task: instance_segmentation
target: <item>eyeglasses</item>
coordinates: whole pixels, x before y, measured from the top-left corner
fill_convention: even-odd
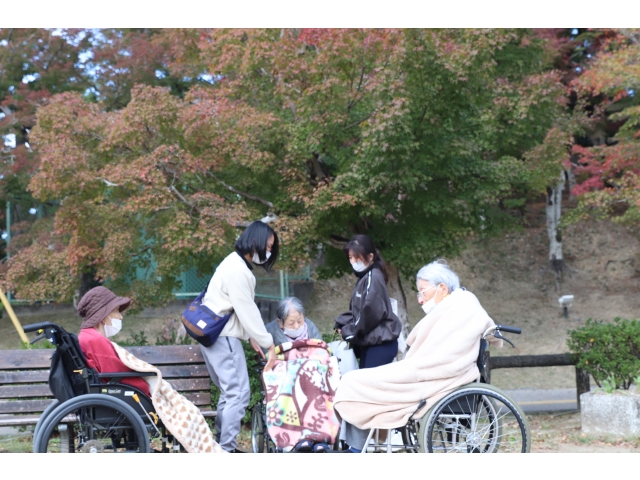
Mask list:
[[[435,285],[433,286],[421,291],[418,291],[417,295],[417,299],[420,300],[424,298],[424,294],[428,291],[432,289],[437,287],[437,285]]]

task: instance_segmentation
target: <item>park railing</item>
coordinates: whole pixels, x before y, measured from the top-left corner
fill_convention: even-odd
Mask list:
[[[564,353],[562,354],[532,355],[510,356],[499,356],[491,357],[489,354],[486,360],[485,374],[488,382],[490,382],[491,374],[492,370],[508,368],[550,367],[553,366],[576,366],[576,361],[574,355],[570,353]],[[580,409],[580,395],[590,391],[590,379],[589,374],[582,369],[575,367],[576,388],[577,402],[578,409]]]
[[[290,296],[290,285],[292,282],[307,281],[311,281],[310,267],[308,266],[298,271],[291,273],[289,271],[279,270],[267,273],[260,269],[254,269],[254,273],[256,278],[256,288],[255,295],[256,299],[275,300],[280,300]],[[211,276],[198,276],[196,270],[193,269],[181,274],[180,278],[182,285],[181,289],[174,292],[174,296],[178,299],[182,299],[195,298],[207,285]]]

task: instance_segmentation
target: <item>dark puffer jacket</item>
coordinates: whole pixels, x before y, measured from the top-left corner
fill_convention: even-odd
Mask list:
[[[395,340],[399,337],[402,326],[397,316],[393,313],[389,296],[383,274],[378,268],[373,267],[363,273],[356,284],[350,303],[350,311],[343,313],[336,318],[335,328],[341,329],[343,339],[357,346],[371,346]]]

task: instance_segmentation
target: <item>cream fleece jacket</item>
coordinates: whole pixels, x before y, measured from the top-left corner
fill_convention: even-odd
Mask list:
[[[225,315],[233,308],[234,312],[219,336],[235,337],[244,340],[252,338],[264,349],[269,348],[273,343],[272,335],[267,331],[259,310],[254,301],[256,279],[242,257],[235,251],[224,259],[216,269],[203,300],[203,305],[218,314]]]

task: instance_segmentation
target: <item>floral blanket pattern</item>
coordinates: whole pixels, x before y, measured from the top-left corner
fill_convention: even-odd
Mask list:
[[[308,339],[283,344],[276,347],[276,362],[272,371],[263,373],[266,396],[266,423],[270,437],[274,440],[277,447],[287,451],[291,450],[299,441],[307,439],[316,442],[325,442],[332,444],[335,440],[341,423],[334,412],[333,403],[340,376],[336,357],[332,357],[325,342],[315,339]]]

